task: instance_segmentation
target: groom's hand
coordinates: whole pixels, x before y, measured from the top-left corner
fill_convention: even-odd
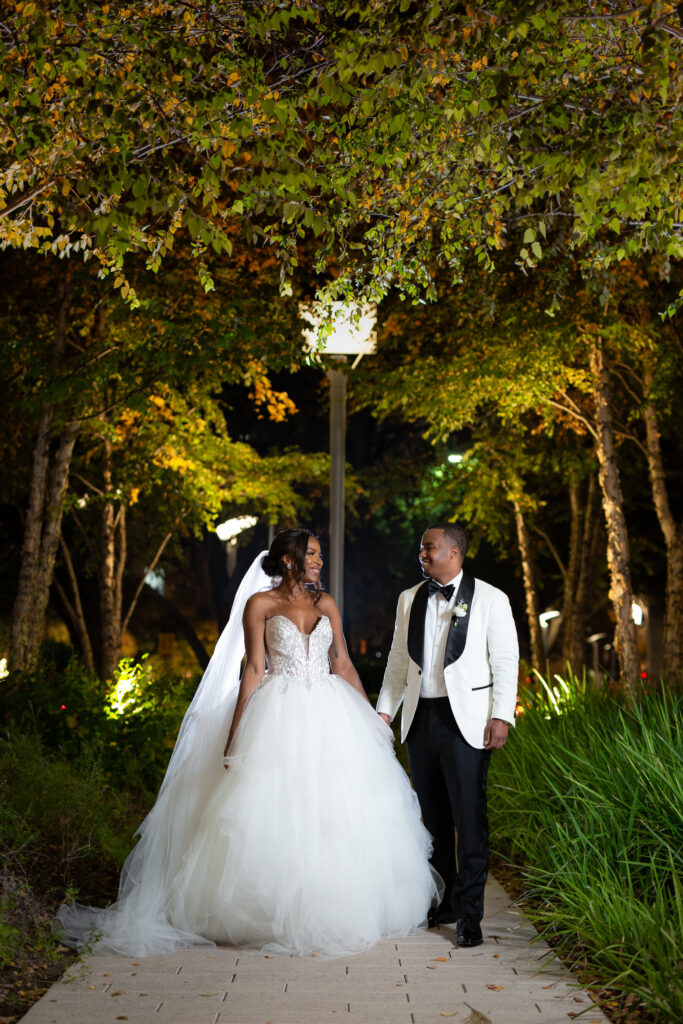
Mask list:
[[[390,718],[387,714],[383,713],[378,713],[380,718],[388,725],[392,724]]]
[[[486,750],[498,749],[502,748],[506,742],[508,735],[508,724],[500,719],[492,718],[486,726],[484,736],[484,745]]]

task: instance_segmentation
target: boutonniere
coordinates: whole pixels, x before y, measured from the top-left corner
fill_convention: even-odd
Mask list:
[[[468,612],[468,604],[460,600],[455,606],[453,610],[451,622],[453,627],[456,628],[458,624],[458,619],[466,616]]]

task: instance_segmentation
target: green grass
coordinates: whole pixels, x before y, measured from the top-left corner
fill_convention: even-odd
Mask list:
[[[528,896],[544,934],[572,963],[587,965],[595,980],[625,997],[632,994],[660,1024],[683,1019],[683,986],[680,979],[683,956],[683,775],[683,743],[679,724],[683,698],[666,690],[641,694],[634,703],[595,693],[589,680],[541,681],[535,691],[522,697],[527,706],[502,755],[492,758],[489,792],[493,845],[521,870]]]

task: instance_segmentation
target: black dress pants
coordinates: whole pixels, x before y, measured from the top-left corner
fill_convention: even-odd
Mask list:
[[[454,718],[448,698],[420,698],[406,741],[409,757],[412,782],[420,803],[424,825],[433,837],[434,844],[431,863],[444,880],[445,888],[441,908],[452,912],[454,920],[469,917],[481,920],[484,908],[484,890],[488,871],[489,851],[486,788],[490,751],[474,748],[466,742]]]

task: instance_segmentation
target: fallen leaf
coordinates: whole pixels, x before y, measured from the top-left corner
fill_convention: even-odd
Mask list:
[[[436,970],[436,967],[430,964],[429,964],[425,966],[427,969]]]
[[[218,995],[219,993],[215,992],[211,992],[205,993],[207,992],[203,993],[199,993],[201,997],[212,997]]]
[[[127,1016],[117,1016],[116,1020],[128,1020]]]
[[[505,986],[490,984],[486,984],[487,989],[494,991],[499,991],[504,990]]]
[[[118,996],[122,994],[123,990],[117,990],[111,994],[113,997]]]
[[[500,955],[498,954],[493,954],[493,958],[499,958]]]
[[[403,987],[403,983],[396,983],[396,987]]]
[[[443,1012],[439,1013],[441,1017],[453,1017],[457,1016],[457,1011],[449,1013]]]
[[[449,962],[449,958],[443,957],[438,957],[436,958],[432,958],[433,961],[442,962]]]
[[[469,1016],[465,1019],[464,1024],[491,1024],[491,1020],[487,1016],[476,1009],[472,1008]]]
[[[550,984],[542,987],[546,990],[553,988],[556,983],[552,983]]]

